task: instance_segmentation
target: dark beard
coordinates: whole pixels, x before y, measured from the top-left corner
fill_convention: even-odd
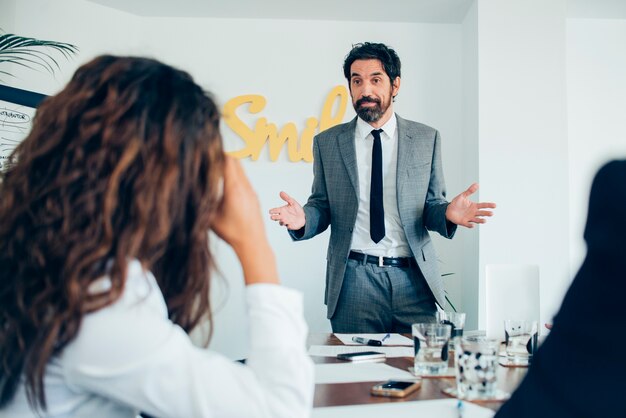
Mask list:
[[[382,109],[380,100],[372,98],[367,97],[363,97],[357,101],[354,105],[355,110],[358,116],[364,121],[369,123],[378,121],[386,111]],[[361,104],[368,103],[376,103],[376,106],[372,107],[362,107]]]

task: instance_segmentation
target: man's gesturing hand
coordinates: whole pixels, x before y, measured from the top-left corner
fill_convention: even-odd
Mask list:
[[[280,194],[280,198],[284,200],[287,204],[283,206],[271,209],[270,209],[269,213],[272,220],[278,221],[281,226],[285,226],[291,230],[299,230],[304,226],[306,222],[304,210],[300,204],[283,191]]]
[[[446,219],[455,224],[464,226],[468,228],[473,228],[474,224],[481,224],[486,222],[485,217],[489,217],[493,215],[492,211],[483,209],[492,209],[496,207],[495,203],[488,202],[484,203],[476,203],[469,200],[469,196],[470,196],[477,191],[479,187],[477,183],[473,183],[468,189],[457,196],[451,201],[446,210]]]

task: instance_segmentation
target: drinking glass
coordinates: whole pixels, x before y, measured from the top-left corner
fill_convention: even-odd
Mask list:
[[[439,375],[443,374],[447,371],[448,363],[448,349],[451,332],[451,326],[446,324],[428,323],[418,323],[412,325],[412,332],[414,343],[414,351],[415,355],[414,364],[414,371],[416,375]]]
[[[525,320],[504,320],[505,332],[506,354],[509,364],[518,365],[528,365],[532,361],[532,357],[536,350],[538,337],[538,322]]]
[[[456,365],[457,396],[461,399],[466,399],[470,400],[479,399],[495,399],[497,392],[497,373],[499,341],[495,339],[491,339],[484,337],[472,337],[460,337],[457,342],[457,350],[455,351]]]
[[[465,313],[457,312],[438,311],[436,314],[436,318],[437,322],[443,324],[447,324],[451,326],[451,338],[453,339],[456,337],[462,337],[465,323],[466,315]]]

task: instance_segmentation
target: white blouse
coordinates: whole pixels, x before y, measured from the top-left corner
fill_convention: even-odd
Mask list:
[[[129,264],[126,286],[120,299],[111,305],[85,316],[76,339],[66,346],[59,357],[51,360],[46,370],[45,391],[48,407],[46,417],[134,417],[141,411],[158,418],[173,417],[308,417],[312,406],[314,389],[313,366],[304,346],[308,328],[303,318],[302,294],[278,285],[258,284],[247,286],[246,293],[250,326],[250,354],[245,366],[217,353],[194,346],[186,333],[168,319],[165,301],[153,275],[144,271],[137,260]],[[23,383],[11,404],[0,411],[0,417],[35,417],[39,415],[28,407]]]

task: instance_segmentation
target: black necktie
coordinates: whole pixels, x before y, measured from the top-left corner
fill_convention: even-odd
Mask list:
[[[371,177],[370,200],[370,235],[372,240],[377,244],[385,235],[383,196],[382,156],[382,148],[380,135],[381,129],[371,131],[374,138],[372,152],[372,166]]]

